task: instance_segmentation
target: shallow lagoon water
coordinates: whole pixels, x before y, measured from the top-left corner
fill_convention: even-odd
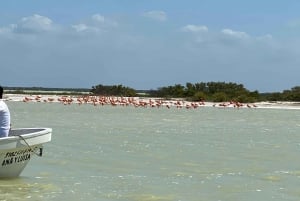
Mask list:
[[[172,108],[145,108],[80,105],[75,104],[66,106],[58,103],[34,103],[8,102],[11,111],[13,127],[51,127],[53,131],[52,141],[45,145],[43,158],[33,158],[19,178],[0,181],[0,200],[83,200],[87,201],[94,200],[113,201],[117,200],[128,201],[186,201],[253,200],[299,200],[300,196],[300,110],[271,109],[200,108],[191,110]]]

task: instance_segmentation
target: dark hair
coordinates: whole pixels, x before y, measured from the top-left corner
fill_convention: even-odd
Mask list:
[[[0,97],[2,100],[3,91],[4,91],[2,86],[0,86]]]

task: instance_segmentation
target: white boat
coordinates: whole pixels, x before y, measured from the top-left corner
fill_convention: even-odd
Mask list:
[[[43,150],[43,144],[51,141],[52,129],[50,128],[21,128],[17,129],[11,129],[8,137],[0,138],[0,178],[6,178],[15,177],[19,176],[28,163],[34,155],[42,156]]]

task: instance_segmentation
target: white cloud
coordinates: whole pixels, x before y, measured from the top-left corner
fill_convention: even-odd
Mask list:
[[[118,26],[118,23],[115,21],[111,19],[105,17],[99,14],[94,14],[91,18],[93,22],[97,23],[97,25],[107,26],[114,27]]]
[[[20,22],[16,25],[16,30],[20,32],[36,32],[49,31],[54,29],[54,26],[52,21],[50,18],[36,14],[35,15],[27,17],[22,18]]]
[[[230,29],[223,29],[221,32],[225,35],[233,37],[242,39],[244,38],[248,38],[249,36],[248,34],[244,32],[234,31]]]
[[[78,32],[101,32],[106,31],[111,28],[113,27],[117,27],[118,25],[118,23],[116,21],[106,18],[103,16],[99,14],[94,14],[90,18],[83,23],[76,24],[71,26],[74,29]]]
[[[92,19],[98,22],[99,22],[103,23],[105,20],[104,16],[103,16],[99,14],[94,14],[92,17]]]
[[[187,32],[192,32],[196,33],[203,32],[207,32],[208,30],[209,29],[205,26],[201,25],[194,25],[188,24],[190,25],[187,25],[181,28],[182,31]]]
[[[167,19],[167,14],[163,11],[154,11],[156,10],[152,11],[146,12],[142,15],[144,16],[158,21],[166,21]]]
[[[82,24],[72,25],[72,29],[73,27],[77,32],[92,31],[97,31],[97,29],[93,27],[87,26],[89,25],[84,24],[80,23]]]
[[[0,34],[5,34],[8,36],[13,36],[12,33],[17,34],[22,33],[31,34],[57,31],[59,30],[59,26],[54,24],[52,20],[50,18],[36,14],[34,14],[34,15],[26,17],[21,18],[16,24],[11,24],[5,27],[0,27]]]
[[[99,26],[112,27],[117,27],[118,25],[118,23],[112,19],[107,18],[99,14],[96,14],[91,17],[91,18],[94,23],[96,23],[95,26]]]

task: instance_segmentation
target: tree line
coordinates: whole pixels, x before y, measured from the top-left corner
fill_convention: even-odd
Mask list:
[[[148,90],[138,91],[132,88],[121,85],[111,85],[107,86],[103,85],[99,85],[93,86],[90,92],[95,95],[120,96],[132,97],[136,96],[157,97],[169,99],[172,98],[181,98],[192,101],[210,101],[215,102],[236,101],[245,103],[246,102],[250,103],[260,101],[300,101],[300,86],[296,86],[289,90],[284,90],[283,92],[267,93],[260,93],[256,90],[254,91],[250,91],[241,84],[234,83],[230,82],[229,83],[223,82],[211,82],[189,83],[189,82],[184,85],[176,84],[172,86],[161,87],[156,90]]]
[[[282,92],[268,93],[260,94],[261,98],[270,101],[291,101],[300,102],[300,86],[295,86],[289,90],[285,90]]]
[[[254,102],[258,100],[259,96],[258,90],[252,92],[246,89],[242,84],[219,82],[203,82],[199,83],[192,84],[187,82],[185,86],[179,84],[173,85],[175,86],[162,87],[157,90],[152,92],[152,95],[159,97],[172,98],[170,97],[183,98],[193,101],[203,101],[222,102],[227,101],[250,102]]]
[[[98,84],[100,85],[93,86],[90,92],[95,95],[113,96],[120,96],[133,97],[137,95],[137,93],[135,89],[128,87],[126,87],[122,85],[106,85]]]

